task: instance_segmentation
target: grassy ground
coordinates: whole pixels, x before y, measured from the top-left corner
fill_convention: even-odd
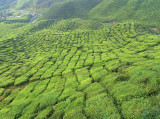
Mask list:
[[[80,29],[75,30],[75,29],[68,30],[72,24],[68,21],[62,21],[55,25],[53,20],[53,23],[49,22],[50,26],[44,27],[43,24],[36,26],[29,25],[20,27],[17,32],[14,31],[14,36],[6,37],[1,37],[0,44],[0,110],[0,118],[3,119],[50,119],[62,119],[84,119],[88,118],[97,119],[102,119],[106,118],[111,119],[144,119],[159,118],[160,106],[159,102],[160,96],[159,92],[160,88],[160,36],[152,30],[142,26],[131,23],[124,23],[112,25],[104,28],[92,30],[88,29],[84,30]]]

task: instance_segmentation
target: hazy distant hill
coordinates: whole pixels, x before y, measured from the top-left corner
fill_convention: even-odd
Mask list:
[[[57,2],[66,1],[64,0],[17,0],[17,3],[16,8],[19,9],[34,8],[47,8],[51,6],[53,4],[55,3],[53,2]]]
[[[158,0],[64,0],[58,1],[50,0],[52,1],[52,5],[50,6],[48,10],[43,17],[45,19],[55,18],[59,18],[63,19],[80,17],[81,18],[87,18],[100,21],[110,21],[114,20],[119,21],[131,21],[138,22],[149,25],[159,25],[159,23],[160,15],[159,17],[160,11],[160,1]],[[44,3],[48,3],[50,1],[47,1],[43,3],[43,6],[41,2],[41,6],[45,7],[44,6]]]
[[[56,2],[50,7],[48,11],[44,16],[44,18],[71,18],[71,17],[73,18],[78,17],[85,18],[87,17],[90,10],[98,4],[104,0],[63,0],[60,2]]]
[[[139,22],[138,21],[142,23],[153,24],[159,24],[160,15],[160,1],[158,0],[105,0],[99,4],[90,11],[90,18],[103,21],[116,20],[121,21],[126,20],[124,21],[133,20],[137,22]]]
[[[9,8],[13,7],[16,3],[17,0],[0,0],[0,10],[8,9]]]
[[[37,8],[38,9],[44,9],[40,11],[45,14],[41,15],[43,19],[53,19],[51,18],[58,19],[79,18],[83,18],[88,19],[97,20],[101,22],[112,21],[112,20],[121,21],[131,21],[138,22],[151,25],[159,25],[160,13],[160,1],[158,0],[0,0],[0,8],[2,9],[13,7],[13,3],[16,4],[16,9],[29,9],[27,8],[33,9]]]
[[[16,0],[0,0],[0,6],[4,6],[13,2],[18,1]]]

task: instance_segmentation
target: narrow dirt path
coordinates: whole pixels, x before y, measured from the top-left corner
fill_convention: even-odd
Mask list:
[[[160,32],[160,29],[156,28],[150,28],[153,30],[157,32]]]
[[[40,18],[37,18],[33,20],[32,23],[34,23]]]
[[[117,22],[115,21],[110,21],[106,22],[100,22],[100,24],[117,24]]]

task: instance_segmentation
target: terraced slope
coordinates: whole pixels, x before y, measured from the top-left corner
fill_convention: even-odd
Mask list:
[[[0,118],[3,119],[33,119],[31,118],[40,119],[62,119],[84,119],[88,118],[99,119],[109,118],[114,119],[128,119],[159,118],[160,106],[159,102],[160,98],[160,36],[151,32],[151,31],[142,26],[138,26],[133,23],[121,23],[103,29],[95,30],[74,31],[66,32],[55,30],[49,27],[38,31],[35,31],[31,34],[27,32],[26,34],[16,36],[15,38],[4,39],[0,41],[0,55],[4,57],[0,67]]]

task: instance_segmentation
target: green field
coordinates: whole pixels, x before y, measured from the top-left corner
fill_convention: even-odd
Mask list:
[[[62,118],[67,119],[150,119],[156,119],[160,118],[160,92],[160,36],[157,32],[144,26],[136,24],[132,22],[118,23],[118,24],[106,26],[95,22],[78,19],[57,21],[55,20],[42,21],[32,24],[26,24],[18,23],[14,24],[0,23],[2,27],[0,35],[0,116],[1,119],[60,119]]]

